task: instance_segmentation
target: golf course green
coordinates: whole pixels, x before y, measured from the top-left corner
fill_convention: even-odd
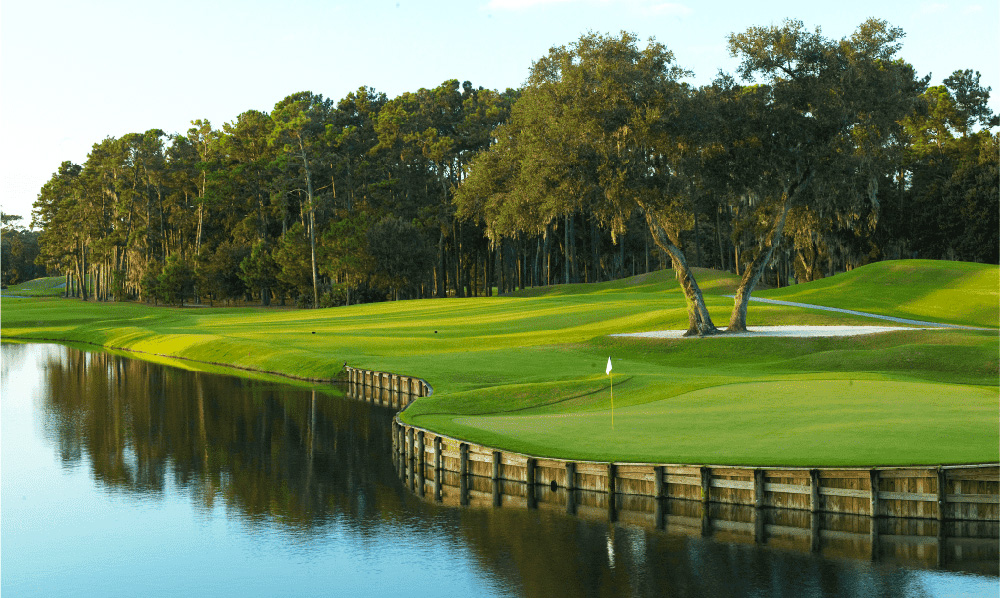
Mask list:
[[[244,368],[240,375],[266,377],[269,372],[309,379],[335,379],[344,365],[422,377],[434,387],[434,395],[414,402],[401,416],[405,422],[473,442],[531,454],[575,459],[747,465],[856,466],[998,462],[998,297],[1000,270],[994,265],[912,260],[877,263],[812,283],[761,291],[756,296],[871,312],[884,315],[985,328],[990,330],[917,329],[849,337],[649,338],[617,337],[610,334],[686,328],[685,300],[670,270],[604,283],[535,288],[505,297],[403,301],[326,309],[155,307],[132,303],[88,303],[54,297],[2,299],[2,338],[84,343],[142,353],[137,356],[195,369]],[[750,304],[748,325],[882,325],[886,322],[848,314],[769,304]],[[713,319],[725,325],[738,279],[729,273],[695,269]],[[613,398],[605,367],[610,355],[613,365]],[[19,295],[17,286],[4,294]]]

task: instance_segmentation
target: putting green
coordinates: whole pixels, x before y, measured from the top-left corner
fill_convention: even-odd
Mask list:
[[[828,466],[897,465],[970,462],[982,458],[982,445],[996,445],[996,388],[912,382],[828,379],[737,383],[697,390],[666,399],[614,410],[614,429],[610,410],[554,414],[457,417],[452,422],[466,430],[468,438],[509,439],[537,454],[597,460],[656,461],[669,454],[671,462],[746,465]],[[585,444],[569,455],[561,447]]]

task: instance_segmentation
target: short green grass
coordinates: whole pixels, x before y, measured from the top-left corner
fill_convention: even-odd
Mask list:
[[[65,292],[65,278],[57,276],[55,277],[45,277],[10,286],[3,290],[3,295],[12,296],[41,297],[55,297],[62,296]]]
[[[774,465],[876,465],[997,462],[997,333],[960,330],[913,330],[850,338],[719,338],[663,340],[611,337],[611,333],[686,327],[684,300],[669,270],[598,285],[569,285],[527,291],[508,297],[408,301],[319,310],[271,310],[255,308],[157,308],[136,304],[98,304],[60,299],[3,299],[1,316],[3,337],[76,341],[145,352],[146,359],[158,355],[313,378],[334,378],[344,364],[420,376],[435,387],[434,395],[416,402],[402,414],[403,420],[467,440],[531,454],[602,460]],[[895,310],[882,287],[894,276],[888,271],[871,277],[864,267],[845,275],[850,284],[836,285],[837,277],[783,290],[793,300],[914,317],[912,305],[937,292],[943,299],[925,319],[975,325],[987,323],[980,315],[997,306],[998,289],[980,281],[996,275],[997,267],[939,262],[898,263],[895,295],[920,295]],[[791,307],[750,304],[749,324],[873,324],[863,317]],[[723,325],[728,318],[736,277],[702,269],[697,273],[713,318]],[[611,428],[611,389],[604,371],[609,354],[614,362],[615,427]],[[986,290],[970,299],[969,287],[977,285]],[[967,276],[947,278],[946,273],[963,269]],[[857,297],[874,296],[871,309]],[[949,281],[932,291],[934,279]]]
[[[765,298],[805,303],[817,303],[823,305],[913,319],[971,326],[997,328],[1000,315],[997,293],[1000,286],[1000,268],[971,263],[924,260],[899,260],[874,263],[852,271],[806,284],[763,291],[755,295]]]

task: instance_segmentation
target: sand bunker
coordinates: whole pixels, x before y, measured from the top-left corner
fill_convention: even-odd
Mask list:
[[[772,337],[822,337],[851,336],[907,330],[932,330],[940,328],[924,328],[881,326],[754,326],[748,328],[747,332],[707,336],[702,338],[726,338],[771,336]],[[684,330],[663,330],[656,331],[633,333],[614,334],[609,336],[652,338],[683,338]]]

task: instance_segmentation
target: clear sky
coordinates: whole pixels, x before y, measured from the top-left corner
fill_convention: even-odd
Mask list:
[[[645,0],[185,0],[0,0],[0,206],[4,212],[24,216],[27,223],[36,193],[65,159],[83,164],[92,145],[106,137],[160,128],[169,133],[186,132],[192,119],[207,118],[218,128],[249,108],[267,111],[288,94],[306,89],[336,99],[367,85],[392,97],[453,78],[496,90],[521,86],[533,61],[544,55],[550,47],[571,43],[588,30],[604,33],[630,31],[643,38],[654,37],[674,52],[679,65],[695,72],[694,84],[708,83],[719,69],[734,72],[735,63],[726,50],[726,35],[757,25],[779,24],[786,17],[795,18],[835,39],[849,35],[867,17],[883,18],[907,33],[901,55],[936,85],[955,70],[969,68],[982,72],[982,85],[993,87],[992,109],[1000,113],[1000,4],[997,0],[927,1],[712,2]]]

